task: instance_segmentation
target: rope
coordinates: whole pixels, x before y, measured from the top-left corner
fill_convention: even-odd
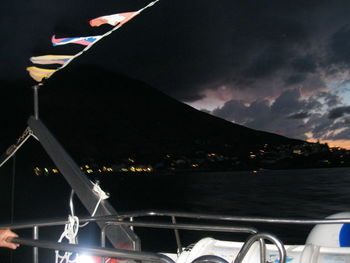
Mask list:
[[[74,215],[74,208],[73,197],[74,191],[72,191],[70,201],[71,215],[68,216],[68,222],[65,226],[65,228],[58,241],[60,243],[65,239],[67,239],[69,244],[77,244],[77,236],[79,229],[86,226],[90,222],[86,222],[84,225],[79,225],[79,218]],[[98,182],[95,183],[91,182],[93,185],[93,191],[99,198],[91,215],[92,217],[95,215],[102,200],[109,198],[109,195],[103,191],[100,187]],[[73,259],[71,259],[73,252],[65,252],[62,256],[59,251],[55,249],[55,263],[62,263],[64,262],[69,263],[75,263],[79,255],[78,255]]]
[[[94,183],[90,181],[93,185],[93,190],[95,194],[99,196],[99,199],[91,215],[91,217],[94,217],[102,200],[108,199],[109,197],[109,195],[105,192],[103,191],[99,185],[99,182]],[[79,227],[84,227],[90,223],[88,222],[87,222]]]
[[[14,220],[14,216],[15,200],[15,184],[16,166],[16,156],[14,153],[13,157],[12,170],[12,174],[11,191],[11,216],[10,220],[11,224],[12,224]],[[10,262],[12,263],[13,261],[13,251],[11,251],[10,256]]]
[[[79,219],[77,216],[73,216],[69,215],[68,218],[69,223],[65,225],[65,228],[58,241],[60,244],[64,238],[67,239],[69,244],[76,244],[76,238],[78,233],[79,227]],[[71,252],[65,252],[64,255],[60,255],[59,251],[55,249],[55,262],[58,263],[62,263],[64,262],[68,263],[72,263],[76,262],[76,259],[72,260],[71,257],[74,254]]]
[[[11,192],[11,216],[10,220],[12,225],[14,219],[14,215],[15,195],[15,184],[16,166],[16,155],[13,155],[12,175]]]

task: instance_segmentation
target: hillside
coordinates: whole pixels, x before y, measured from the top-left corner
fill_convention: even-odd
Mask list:
[[[276,145],[301,143],[300,141],[269,133],[254,130],[232,123],[197,110],[166,95],[142,82],[115,73],[92,67],[82,67],[69,71],[61,72],[48,81],[40,91],[40,117],[43,121],[73,156],[79,159],[91,158],[112,160],[116,158],[128,156],[136,156],[147,159],[157,158],[167,153],[191,155],[198,151],[223,153],[232,155],[245,153],[251,151],[264,144]],[[10,132],[14,132],[17,137],[22,131],[20,122],[31,113],[31,100],[30,89],[26,89],[24,97],[10,92],[1,107],[13,107],[17,112],[3,116],[3,121],[9,123],[2,132],[2,138],[11,138]],[[9,97],[14,98],[15,103],[11,104]],[[19,117],[13,120],[14,115]]]

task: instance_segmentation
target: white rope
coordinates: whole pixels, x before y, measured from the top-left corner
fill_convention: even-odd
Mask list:
[[[86,222],[84,225],[79,225],[79,218],[73,215],[68,215],[68,222],[65,226],[65,228],[58,241],[60,244],[64,238],[67,239],[69,244],[77,244],[77,235],[80,227],[84,227],[90,222]],[[95,183],[91,182],[93,186],[93,191],[99,198],[93,211],[91,215],[92,217],[95,215],[102,200],[109,198],[109,195],[101,189],[98,182]],[[58,250],[55,250],[55,263],[75,263],[78,256],[77,254],[74,259],[70,259],[73,254],[72,252],[65,252],[62,256]],[[72,201],[71,206],[72,214],[74,210],[74,205]]]
[[[90,181],[93,185],[93,191],[97,196],[98,194],[99,199],[91,215],[91,217],[94,217],[102,200],[108,199],[109,197],[109,195],[101,189],[98,182],[94,183]],[[88,222],[87,222],[82,225],[79,227],[84,227],[90,223]]]
[[[70,214],[68,218],[68,222],[65,226],[65,228],[58,241],[60,243],[62,242],[64,238],[67,239],[69,244],[74,244],[78,243],[76,239],[79,228],[79,218],[76,216],[71,216]],[[76,262],[76,259],[72,260],[71,257],[73,253],[71,252],[65,252],[64,255],[60,255],[59,251],[55,249],[55,262],[57,263],[61,263],[65,262],[68,263],[72,263]]]

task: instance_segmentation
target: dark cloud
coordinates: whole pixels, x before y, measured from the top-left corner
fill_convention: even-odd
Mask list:
[[[334,107],[342,103],[342,100],[338,95],[327,92],[319,92],[317,96],[324,99],[327,106],[330,107]]]
[[[212,114],[225,119],[242,124],[255,129],[261,129],[270,132],[278,133],[290,137],[302,139],[307,139],[307,134],[313,134],[315,138],[326,139],[347,139],[348,122],[349,120],[345,118],[341,121],[329,118],[326,112],[322,111],[323,106],[316,97],[303,98],[299,89],[294,89],[285,91],[270,104],[268,100],[260,101],[255,101],[248,105],[242,101],[232,100],[226,103],[223,107],[215,109]],[[342,117],[346,113],[350,113],[350,107],[339,107],[332,110],[337,114],[338,118]],[[319,95],[326,99],[332,99],[336,101],[337,95],[331,96],[328,93]]]
[[[305,134],[309,128],[302,119],[308,118],[310,114],[303,111],[308,104],[311,111],[312,110],[311,105],[314,105],[317,110],[318,104],[313,102],[313,98],[306,100],[301,98],[300,91],[296,89],[288,90],[283,93],[271,104],[267,100],[259,101],[255,101],[249,105],[246,105],[241,101],[232,100],[226,103],[222,108],[218,108],[213,111],[212,114],[225,119],[239,123],[242,123],[247,126],[256,129],[260,129],[271,132],[276,132],[291,137],[303,139],[306,139]]]
[[[347,114],[350,114],[350,106],[342,106],[344,107],[339,107],[332,109],[329,113],[329,118],[332,119],[336,119],[342,117]]]
[[[304,119],[310,117],[311,114],[307,112],[298,112],[300,113],[296,113],[291,115],[286,118],[290,119]]]
[[[295,58],[291,63],[294,70],[301,73],[314,73],[316,70],[317,66],[315,60],[315,59],[312,55],[308,55],[304,57],[301,57]]]
[[[297,110],[297,111],[302,108],[305,104],[305,102],[301,100],[300,101],[301,94],[300,96],[300,91],[296,89],[292,89],[294,90],[288,90],[281,94],[275,101],[272,105],[271,108],[272,112],[276,113],[277,114],[286,116],[293,113]]]
[[[282,51],[278,50],[278,48],[274,48],[270,47],[266,49],[261,51],[261,53],[256,56],[251,62],[247,69],[243,71],[243,77],[245,78],[249,78],[258,79],[263,77],[268,76],[274,72],[282,67],[286,63],[285,58]]]
[[[333,135],[334,136],[329,136],[329,139],[334,140],[350,140],[350,128],[346,128],[340,132]]]
[[[350,55],[350,29],[349,25],[344,25],[337,31],[332,35],[329,45],[330,50],[329,57],[330,62],[336,64],[344,64],[349,67]]]
[[[289,76],[287,80],[286,79],[286,84],[287,86],[292,85],[298,84],[303,82],[306,78],[306,75],[304,74],[297,74]]]

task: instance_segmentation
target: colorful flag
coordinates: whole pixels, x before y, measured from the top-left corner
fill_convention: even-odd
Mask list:
[[[90,25],[94,27],[97,27],[103,24],[109,24],[113,26],[120,25],[122,25],[127,22],[134,17],[140,13],[140,11],[136,11],[134,12],[129,12],[111,15],[103,16],[90,20]]]
[[[69,43],[78,44],[84,45],[87,46],[100,39],[101,39],[102,36],[92,36],[84,37],[66,38],[55,38],[55,35],[53,35],[51,40],[53,45],[53,46],[69,44]]]
[[[64,64],[74,57],[75,56],[69,55],[46,55],[42,56],[32,57],[30,59],[32,63],[37,64],[43,64],[41,65],[48,64],[59,64],[63,65]]]
[[[29,73],[32,78],[38,82],[40,82],[44,79],[42,78],[48,78],[57,70],[51,69],[44,69],[32,66],[33,67],[27,67],[27,69],[26,69]]]

